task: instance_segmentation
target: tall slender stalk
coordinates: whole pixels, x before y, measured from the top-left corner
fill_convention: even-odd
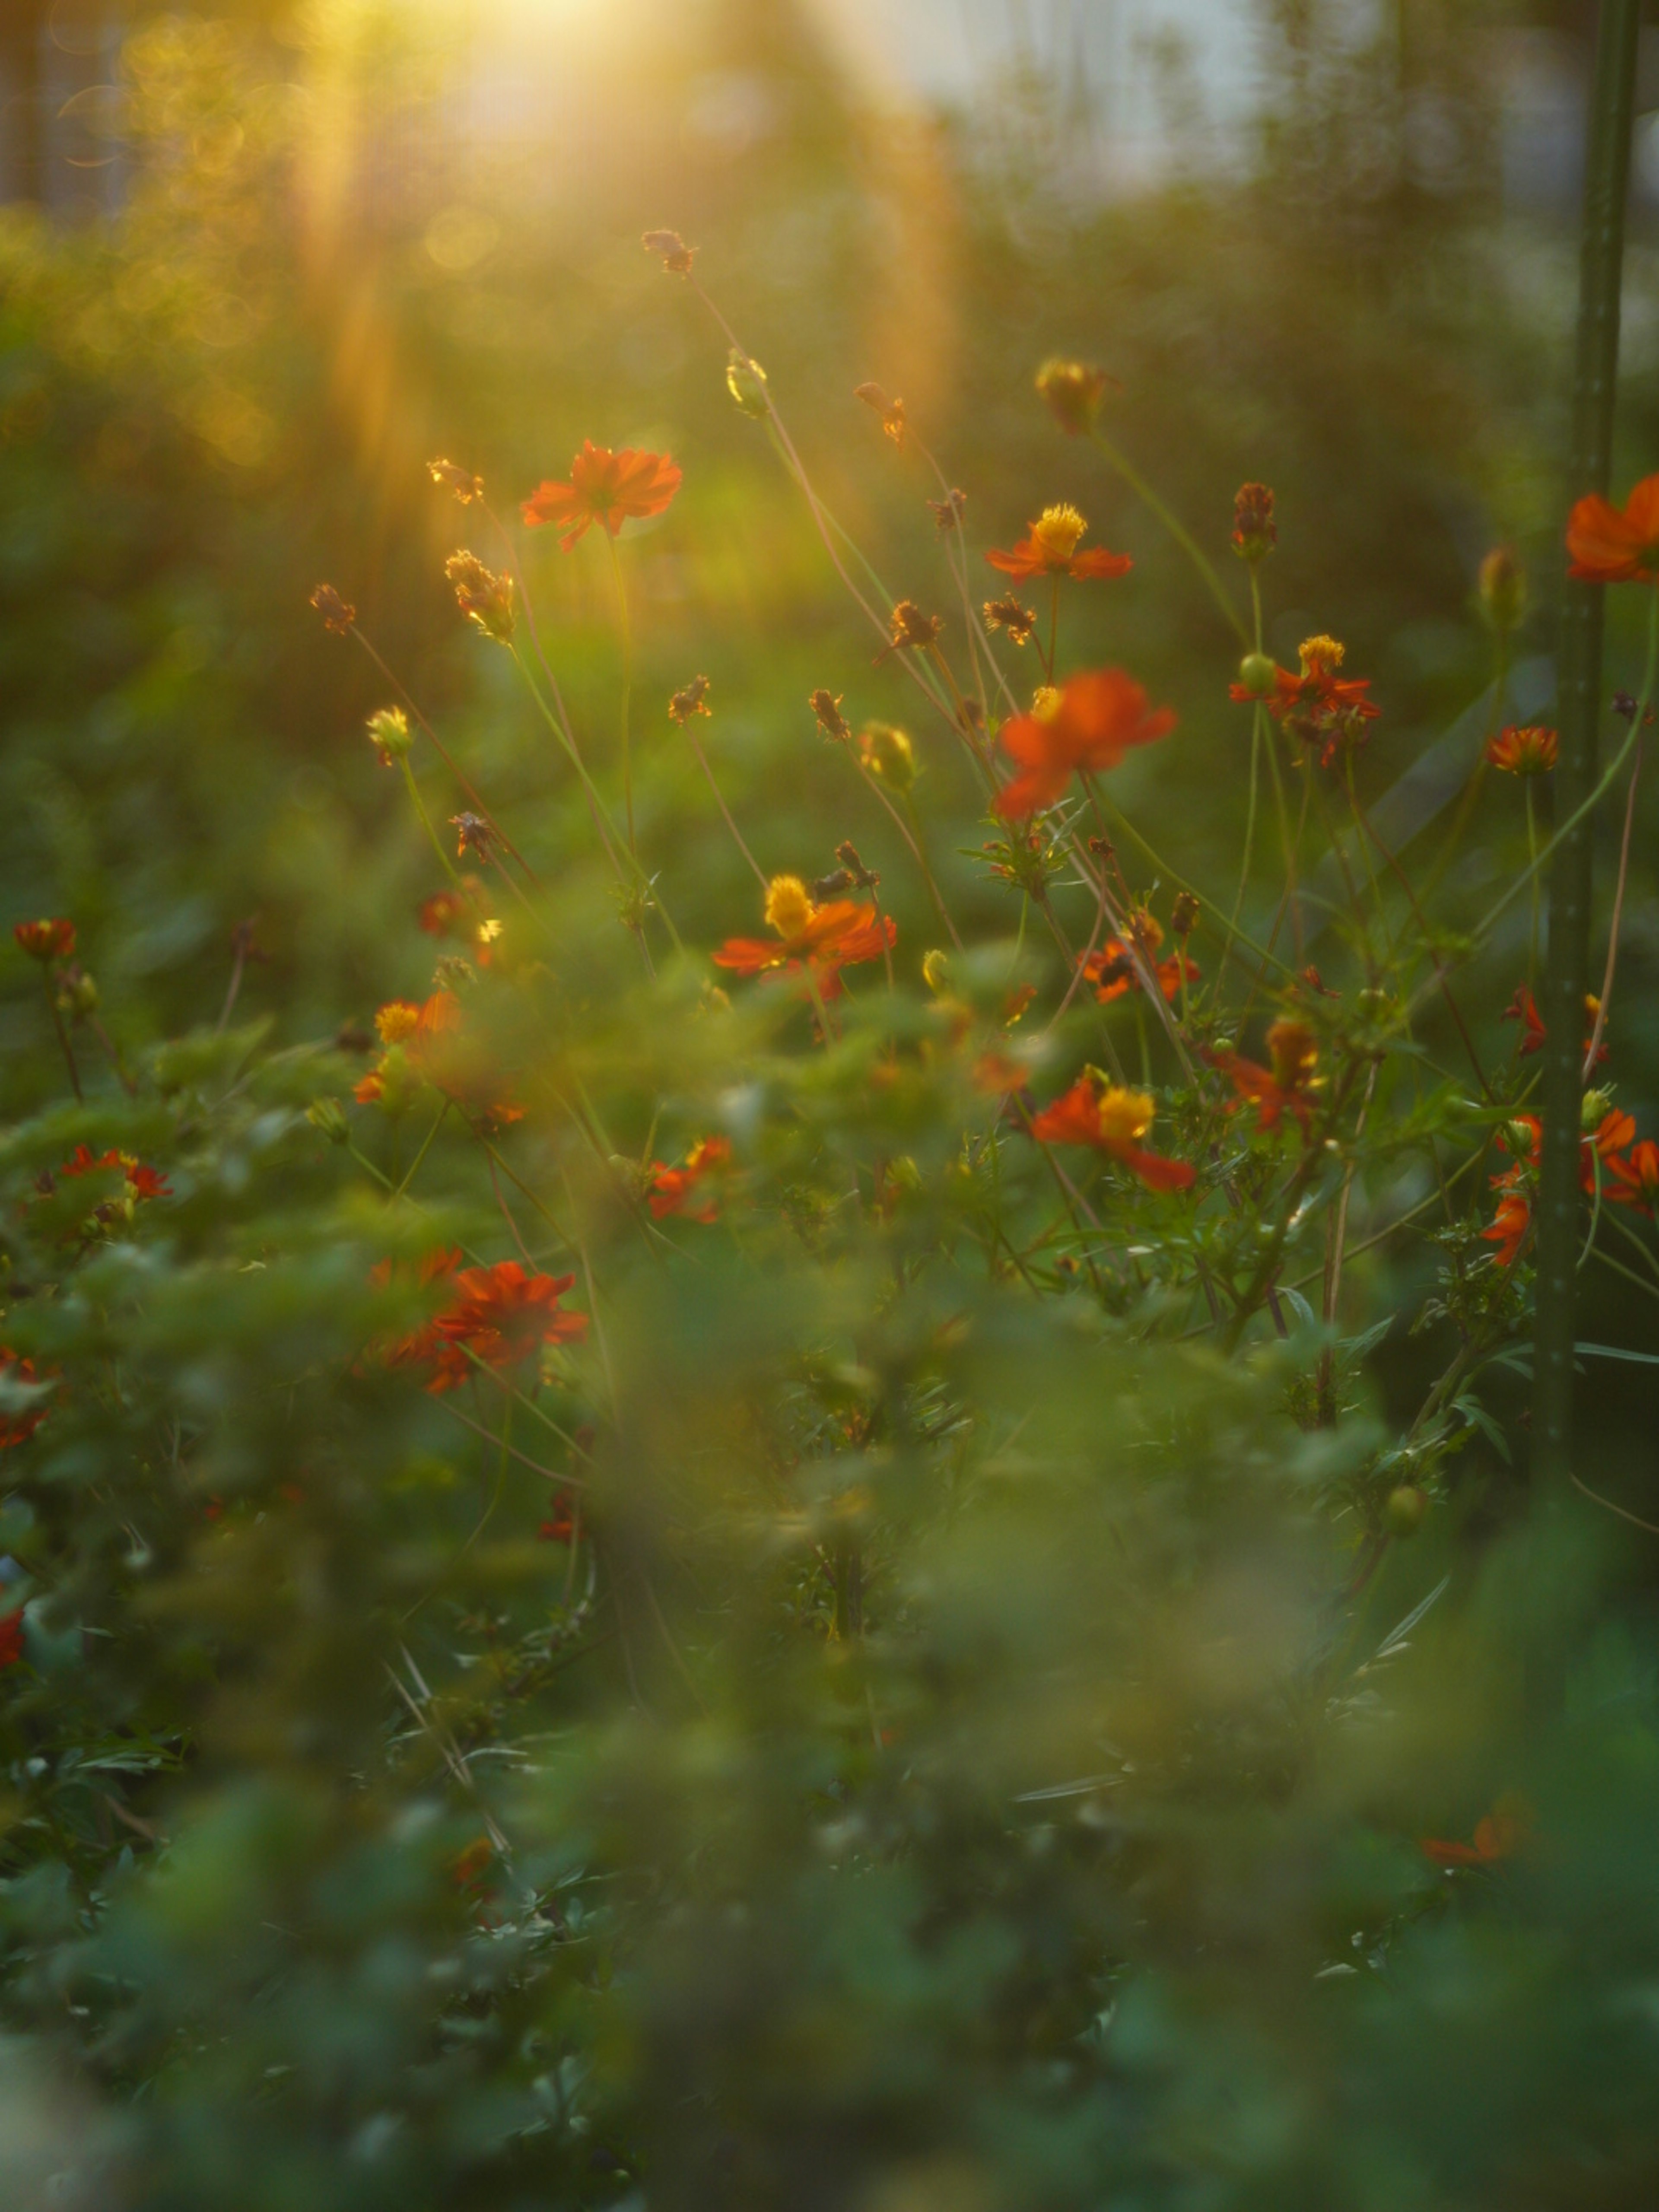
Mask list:
[[[1535,1483],[1559,1492],[1571,1476],[1572,1367],[1579,1234],[1579,1154],[1583,1003],[1587,988],[1593,824],[1579,810],[1595,788],[1601,700],[1602,607],[1600,586],[1569,580],[1565,586],[1559,658],[1557,810],[1573,826],[1559,842],[1552,866],[1548,942],[1539,998],[1547,1032],[1540,1088],[1543,1128],[1539,1200],[1532,1470]],[[1620,331],[1623,244],[1640,0],[1601,0],[1584,198],[1570,491],[1574,499],[1608,489]]]

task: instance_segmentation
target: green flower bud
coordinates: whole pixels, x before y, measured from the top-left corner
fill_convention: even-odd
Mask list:
[[[765,420],[771,410],[765,372],[757,362],[734,346],[729,355],[726,374],[727,387],[738,407],[754,420]]]
[[[343,1146],[349,1140],[349,1129],[344,1112],[338,1102],[331,1098],[319,1097],[307,1109],[306,1119],[332,1144]]]
[[[1406,1538],[1416,1533],[1427,1514],[1430,1502],[1425,1492],[1415,1485],[1402,1485],[1392,1491],[1385,1504],[1385,1518],[1389,1533],[1398,1538]]]
[[[1250,698],[1265,698],[1273,691],[1277,672],[1276,665],[1270,656],[1254,652],[1246,655],[1240,664],[1238,674],[1239,688]]]

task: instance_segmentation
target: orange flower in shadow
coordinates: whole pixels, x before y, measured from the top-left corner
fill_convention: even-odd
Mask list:
[[[661,1218],[676,1213],[704,1224],[715,1220],[719,1208],[718,1196],[712,1191],[703,1194],[698,1204],[698,1187],[712,1177],[717,1177],[731,1164],[732,1149],[728,1139],[716,1136],[703,1139],[691,1147],[682,1167],[671,1168],[659,1162],[652,1164],[648,1202],[653,1217]]]
[[[786,875],[771,879],[765,904],[765,920],[778,934],[775,939],[730,938],[711,957],[715,965],[748,976],[779,969],[795,974],[804,963],[810,969],[820,995],[827,999],[839,994],[838,969],[878,958],[896,942],[896,927],[890,917],[878,915],[875,908],[839,899],[820,905],[812,901],[800,878]]]
[[[1571,578],[1606,584],[1630,580],[1659,584],[1659,473],[1638,482],[1621,511],[1597,494],[1579,499],[1571,511],[1566,533]]]
[[[561,532],[561,550],[568,551],[597,523],[614,538],[626,520],[651,518],[665,511],[681,485],[683,471],[668,456],[629,448],[616,452],[586,441],[573,459],[569,483],[544,480],[521,505],[522,520],[529,528],[552,525]]]
[[[151,1199],[173,1195],[171,1187],[160,1171],[130,1155],[111,1148],[100,1156],[94,1156],[88,1146],[82,1143],[58,1170],[58,1176],[71,1180],[93,1172],[119,1170],[135,1198]]]
[[[1275,665],[1265,702],[1271,714],[1294,740],[1318,751],[1321,766],[1329,766],[1343,744],[1357,744],[1364,738],[1365,723],[1378,718],[1382,710],[1369,698],[1370,679],[1340,679],[1336,673],[1345,657],[1345,647],[1334,638],[1320,635],[1304,641],[1299,650],[1300,669],[1297,673]],[[1263,695],[1241,681],[1230,686],[1231,699],[1250,703]]]
[[[0,1449],[12,1449],[27,1441],[46,1419],[49,1407],[44,1395],[10,1409],[0,1406]],[[0,1345],[0,1381],[32,1390],[43,1382],[33,1360]]]
[[[1118,766],[1127,750],[1163,738],[1176,726],[1172,708],[1149,709],[1146,691],[1123,671],[1115,667],[1080,674],[1067,680],[1050,712],[1021,714],[1002,723],[999,741],[1020,772],[996,795],[996,811],[1006,818],[1024,818],[1060,798],[1075,772],[1103,773]]]
[[[533,1357],[544,1344],[581,1340],[588,1330],[587,1316],[560,1309],[557,1300],[574,1285],[574,1274],[557,1278],[527,1272],[517,1261],[507,1261],[489,1267],[465,1270],[454,1278],[458,1300],[432,1322],[437,1365],[427,1388],[435,1395],[457,1387],[471,1374],[477,1362],[501,1374]]]
[[[1603,1195],[1612,1202],[1632,1206],[1653,1216],[1659,1206],[1659,1145],[1650,1139],[1635,1144],[1625,1158],[1612,1157],[1607,1158],[1608,1180],[1603,1183]]]
[[[1114,578],[1127,573],[1133,565],[1132,556],[1098,548],[1079,553],[1077,546],[1087,530],[1085,520],[1074,507],[1064,504],[1048,507],[1011,550],[993,550],[985,556],[988,564],[1017,580],[1028,580],[1045,575],[1063,575],[1077,580]]]
[[[498,1073],[491,1066],[481,1040],[467,1029],[460,1002],[452,992],[439,990],[419,1005],[397,1000],[379,1010],[375,1025],[387,1050],[372,1071],[354,1086],[354,1096],[360,1103],[382,1103],[398,1111],[407,1103],[408,1077],[428,1083],[448,1098],[483,1134],[523,1119],[524,1109],[502,1093]]]
[[[381,1290],[395,1283],[412,1283],[423,1290],[438,1282],[447,1282],[460,1267],[464,1255],[458,1248],[440,1248],[424,1255],[411,1272],[407,1266],[382,1260],[370,1271],[370,1285]],[[379,1347],[379,1357],[388,1368],[426,1364],[438,1358],[443,1347],[436,1332],[435,1317],[414,1330]]]
[[[1164,1191],[1185,1190],[1194,1182],[1194,1170],[1189,1164],[1164,1158],[1143,1149],[1140,1141],[1152,1125],[1155,1109],[1152,1096],[1107,1084],[1094,1070],[1085,1070],[1069,1090],[1031,1120],[1030,1133],[1045,1145],[1085,1145],[1127,1166],[1147,1187]]]
[[[1499,1018],[1521,1022],[1522,1032],[1518,1044],[1518,1056],[1524,1058],[1541,1050],[1548,1035],[1530,988],[1522,984]],[[1587,994],[1584,1000],[1588,1024],[1583,1046],[1588,1049],[1601,1003],[1595,995]],[[1604,1041],[1596,1051],[1595,1060],[1597,1066],[1608,1056],[1608,1047]]]
[[[1206,1052],[1208,1063],[1231,1080],[1240,1100],[1256,1104],[1258,1129],[1267,1133],[1279,1128],[1286,1113],[1294,1117],[1306,1136],[1315,1094],[1323,1080],[1316,1076],[1317,1043],[1313,1033],[1301,1022],[1282,1018],[1270,1027],[1267,1037],[1270,1065],[1265,1067],[1231,1052]]]
[[[19,922],[14,925],[14,939],[27,956],[44,963],[54,959],[67,959],[75,952],[76,939],[76,924],[67,918],[59,917]]]
[[[1545,726],[1507,726],[1489,741],[1485,750],[1486,763],[1505,772],[1521,775],[1540,775],[1555,769],[1559,749],[1558,732]]]
[[[1477,1822],[1471,1842],[1432,1838],[1421,1839],[1419,1846],[1423,1854],[1437,1864],[1447,1868],[1490,1866],[1513,1856],[1525,1843],[1534,1826],[1531,1808],[1519,1793],[1509,1792],[1500,1798],[1491,1812]]]
[[[1183,978],[1191,982],[1200,972],[1197,964],[1181,949],[1160,963],[1155,957],[1164,941],[1164,932],[1151,913],[1140,909],[1132,917],[1128,929],[1134,945],[1118,935],[1107,938],[1098,950],[1085,956],[1082,963],[1084,977],[1102,1005],[1110,1003],[1124,995],[1141,980],[1133,955],[1138,949],[1145,966],[1154,975],[1164,996],[1172,1002],[1178,997]]]
[[[1504,1269],[1513,1266],[1529,1232],[1531,1224],[1531,1206],[1528,1196],[1517,1191],[1507,1191],[1499,1199],[1492,1224],[1480,1233],[1484,1241],[1492,1242],[1498,1248],[1494,1255],[1495,1264]]]

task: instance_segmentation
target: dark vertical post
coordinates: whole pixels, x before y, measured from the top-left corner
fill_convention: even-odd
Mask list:
[[[41,201],[45,197],[45,167],[43,142],[41,46],[46,34],[48,0],[0,0],[0,72],[7,106],[3,133],[9,156],[0,182],[0,200]]]
[[[1559,1487],[1570,1474],[1576,1280],[1581,1235],[1579,1141],[1594,824],[1588,814],[1558,847],[1550,874],[1549,934],[1540,1009],[1547,1030],[1541,1085],[1543,1136],[1538,1211],[1533,1474],[1540,1487]],[[1571,499],[1607,491],[1619,347],[1623,239],[1641,0],[1601,0],[1588,137],[1569,492]],[[1565,820],[1586,803],[1595,785],[1601,707],[1602,586],[1569,580],[1565,586],[1559,660],[1559,749],[1555,794],[1556,819]]]

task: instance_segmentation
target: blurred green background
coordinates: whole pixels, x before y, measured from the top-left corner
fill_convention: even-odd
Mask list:
[[[975,575],[1047,502],[1133,553],[1123,582],[1068,603],[1062,657],[1121,660],[1181,712],[1180,731],[1115,787],[1181,872],[1230,886],[1237,866],[1249,744],[1234,644],[1152,519],[1036,403],[1032,374],[1054,352],[1098,361],[1121,385],[1110,429],[1218,560],[1233,495],[1264,477],[1279,499],[1268,636],[1281,659],[1311,630],[1345,640],[1385,710],[1360,765],[1378,799],[1478,702],[1492,674],[1480,558],[1500,542],[1527,567],[1533,608],[1518,646],[1528,714],[1548,699],[1576,261],[1577,161],[1592,6],[1212,0],[1207,9],[318,0],[207,14],[61,4],[9,10],[0,216],[0,878],[7,921],[72,914],[113,1040],[210,1028],[226,1000],[234,930],[253,921],[235,1021],[268,1015],[276,1048],[362,1026],[377,1005],[427,988],[434,954],[412,924],[435,866],[363,738],[386,680],[307,604],[325,578],[559,896],[561,912],[608,915],[610,895],[568,772],[503,658],[455,612],[443,559],[498,550],[426,477],[441,453],[482,474],[503,517],[585,437],[672,451],[685,488],[659,523],[629,534],[642,843],[689,943],[758,926],[757,890],[667,716],[670,692],[711,678],[710,759],[763,867],[822,873],[845,836],[883,872],[911,982],[930,914],[874,802],[823,742],[805,702],[820,684],[914,732],[951,902],[984,935],[1009,934],[1006,896],[962,850],[984,836],[968,779],[871,642],[761,432],[732,406],[726,337],[638,244],[672,224],[699,248],[698,276],[756,357],[816,483],[890,586],[957,621],[927,499],[938,486],[853,389],[899,393],[949,482],[964,489]],[[730,1634],[715,1723],[688,1710],[664,1738],[574,1688],[518,1803],[528,1865],[576,1926],[616,1907],[592,1954],[532,1914],[450,1950],[447,1856],[472,1837],[459,1815],[426,1814],[377,1779],[360,1804],[331,1779],[379,1726],[382,1641],[432,1560],[430,1437],[382,1396],[319,1379],[320,1335],[272,1285],[245,1283],[213,1358],[204,1306],[102,1262],[88,1293],[231,1423],[198,1486],[276,1480],[288,1447],[270,1385],[343,1425],[313,1535],[328,1628],[283,1628],[248,1595],[277,1578],[277,1539],[250,1524],[215,1568],[183,1539],[155,1650],[206,1604],[228,1651],[211,1786],[159,1893],[105,1908],[40,1869],[7,1882],[12,2020],[55,2052],[0,2064],[21,2196],[62,2171],[58,2201],[136,2206],[653,2203],[872,2207],[1637,2208],[1659,2179],[1659,2072],[1653,2050],[1656,1554],[1561,1538],[1578,1733],[1539,1734],[1554,1854],[1486,1915],[1435,1914],[1440,1881],[1398,1839],[1413,1820],[1462,1832],[1510,1779],[1533,1723],[1514,1625],[1536,1600],[1495,1532],[1510,1476],[1478,1439],[1466,1455],[1498,1499],[1442,1544],[1469,1608],[1418,1644],[1405,1720],[1364,1735],[1379,1675],[1344,1679],[1358,1734],[1313,1753],[1333,1715],[1273,1654],[1320,1643],[1328,1560],[1309,1504],[1330,1468],[1312,1442],[1263,1445],[1275,1387],[1150,1362],[1122,1383],[1128,1411],[1085,1398],[1065,1341],[1012,1328],[975,1386],[1048,1394],[1030,1432],[984,1437],[992,1498],[970,1527],[907,1554],[927,1453],[951,1449],[920,1413],[887,1469],[895,1620],[933,1622],[881,1694],[924,1749],[902,1774],[870,1765],[863,1677],[849,1690],[789,1652],[781,1628],[797,1566],[747,1528],[713,1533],[723,1479],[700,1465],[690,1507],[623,1534],[659,1565],[678,1546]],[[641,1291],[621,1350],[654,1411],[652,1480],[684,1475],[669,1431],[748,1449],[704,1372],[778,1344],[737,1279],[713,1268],[706,1314]],[[1644,42],[1616,482],[1647,473],[1659,447],[1659,48]],[[601,776],[613,782],[617,647],[608,562],[525,549],[537,613]],[[1639,1111],[1659,1076],[1651,781],[1639,821],[1612,1032],[1619,1102]],[[1624,1504],[1659,1516],[1659,1443],[1641,1366],[1603,1366],[1586,1383],[1589,1458]],[[19,1125],[58,1097],[52,1040],[33,977],[7,968],[0,1106]],[[306,1294],[369,1326],[319,1170],[275,1149],[295,1211],[315,1202]],[[1524,852],[1519,801],[1490,788],[1444,896],[1470,920]],[[249,1271],[294,1232],[226,1172],[191,1196],[188,1239],[222,1211]],[[1492,1060],[1514,1050],[1497,1018],[1525,963],[1524,902],[1468,993]],[[1587,1273],[1583,1334],[1659,1349],[1656,1329],[1612,1277]],[[1432,1344],[1390,1343],[1370,1382],[1377,1421],[1415,1406]],[[1358,1308],[1403,1308],[1427,1279],[1423,1259],[1379,1255],[1353,1270]],[[1100,1495],[1079,1474],[1119,1419],[1161,1475]],[[290,1066],[237,1105],[240,1158],[310,1094]],[[667,1083],[619,998],[601,1049],[633,1081]],[[848,1320],[864,1277],[824,1295],[850,1363],[880,1364],[881,1336]],[[178,1713],[205,1700],[192,1643],[155,1662]],[[1420,1565],[1388,1583],[1365,1638],[1386,1632],[1427,1589]],[[1610,679],[1634,685],[1639,611],[1611,609]],[[1408,2004],[1389,2010],[1388,1949],[1421,1921]],[[920,1343],[949,1304],[930,1282],[889,1321]],[[441,2054],[410,2023],[447,1972]],[[1155,1770],[1142,1810],[1115,1824],[1110,1792]]]

